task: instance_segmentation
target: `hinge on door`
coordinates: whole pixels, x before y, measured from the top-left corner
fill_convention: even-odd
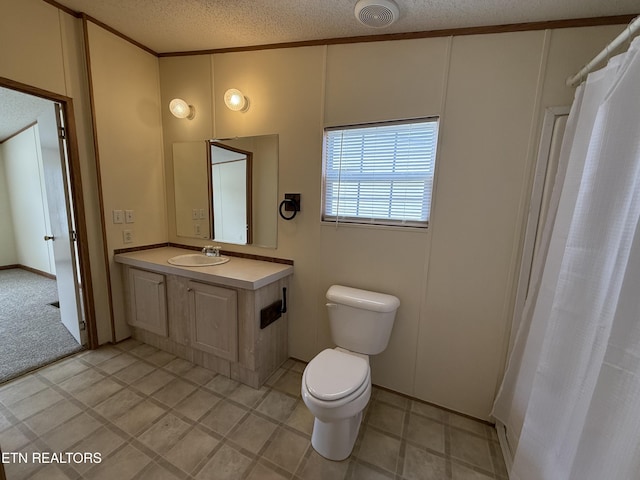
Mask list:
[[[79,327],[80,325],[80,330],[82,331],[86,330],[86,322],[84,321],[80,321]]]
[[[70,234],[71,240],[73,241],[77,241],[77,233],[75,231],[71,231]]]
[[[59,127],[59,138],[64,140],[65,138],[66,140],[66,132],[65,127]]]

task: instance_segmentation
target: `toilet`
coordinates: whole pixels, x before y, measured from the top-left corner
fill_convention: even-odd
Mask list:
[[[303,373],[301,389],[302,399],[309,410],[315,417],[312,436],[312,446],[319,454],[328,459],[338,461],[346,459],[352,452],[358,433],[364,410],[371,396],[371,376],[368,356],[378,354],[386,349],[400,302],[395,296],[333,284],[326,293],[331,333],[337,348],[325,349],[310,361]]]

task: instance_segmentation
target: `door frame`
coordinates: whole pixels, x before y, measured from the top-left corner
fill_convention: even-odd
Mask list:
[[[87,332],[87,348],[94,349],[98,347],[98,343],[95,313],[95,307],[92,282],[83,193],[75,117],[72,98],[68,97],[2,77],[0,77],[0,86],[61,104],[66,132],[67,151],[66,155],[69,166],[68,170],[68,181],[71,198],[68,199],[75,219],[78,257],[78,266],[80,273],[82,287],[77,297],[82,299],[80,307],[82,310]],[[67,174],[63,167],[63,176]]]

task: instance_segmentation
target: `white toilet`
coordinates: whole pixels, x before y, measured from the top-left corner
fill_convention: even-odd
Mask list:
[[[312,446],[323,457],[337,461],[344,460],[351,454],[358,433],[362,414],[371,396],[371,379],[368,356],[381,353],[387,347],[399,302],[395,296],[342,286],[335,285],[330,287],[326,294],[332,338],[337,345],[336,349],[325,349],[310,361],[303,373],[301,391],[303,401],[315,418],[312,436]]]

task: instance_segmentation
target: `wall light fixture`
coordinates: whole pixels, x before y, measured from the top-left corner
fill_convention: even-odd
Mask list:
[[[249,108],[249,99],[240,91],[236,89],[230,89],[225,92],[224,97],[224,101],[226,105],[230,110],[235,111],[246,112]]]
[[[191,105],[190,105],[185,101],[179,98],[174,98],[169,104],[169,108],[171,112],[175,117],[183,119],[184,118],[191,120],[195,117],[195,108]]]

